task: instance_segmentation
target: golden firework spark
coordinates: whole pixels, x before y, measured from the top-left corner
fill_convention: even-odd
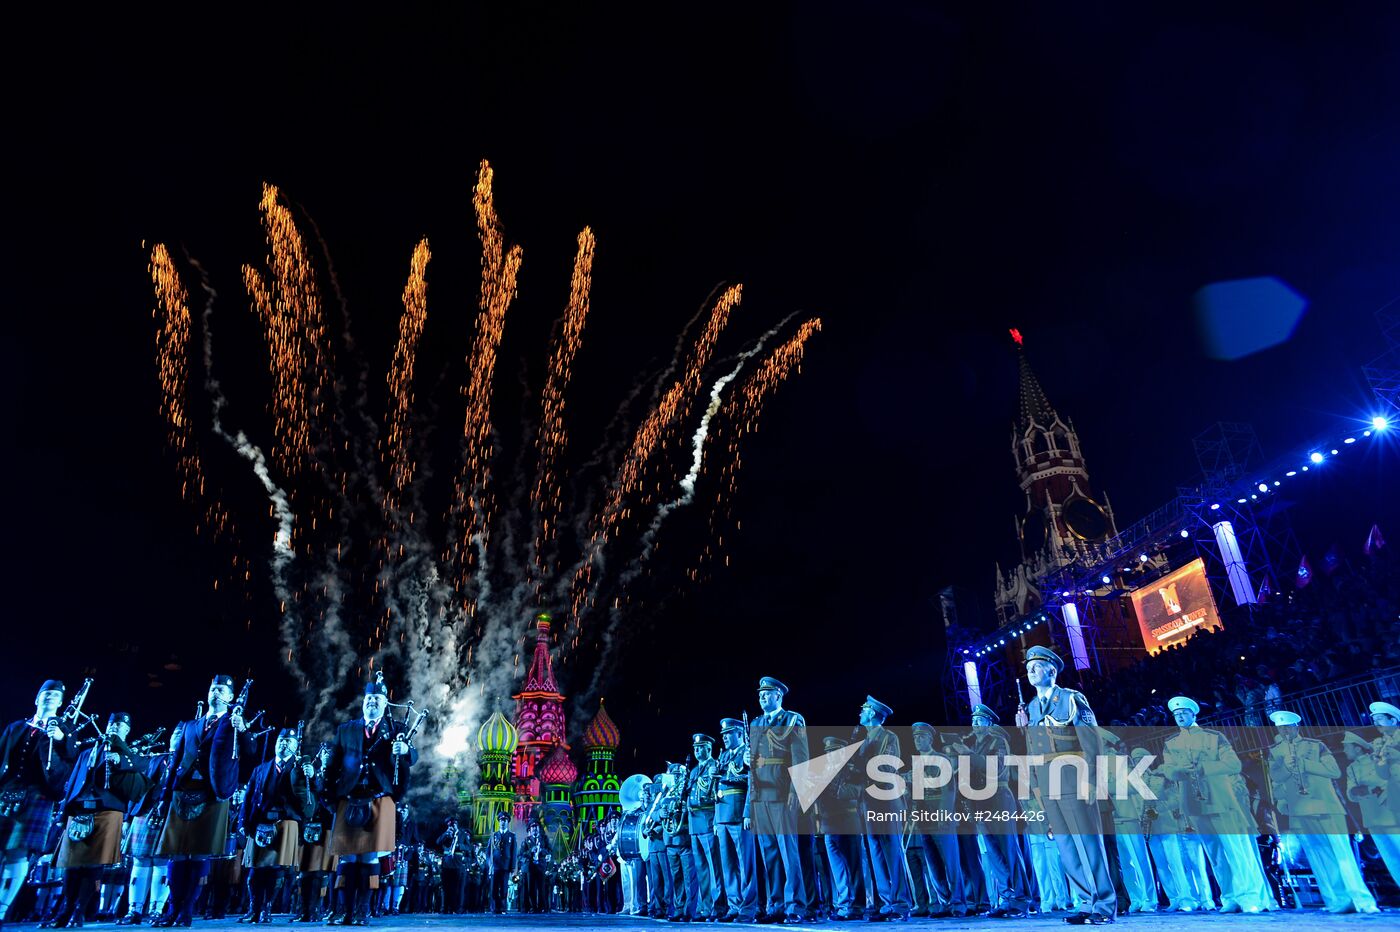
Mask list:
[[[582,334],[590,306],[591,277],[596,240],[591,229],[586,227],[578,234],[568,305],[556,332],[550,354],[547,379],[542,398],[542,419],[536,442],[539,459],[535,484],[531,492],[531,501],[536,518],[535,557],[528,582],[534,594],[539,595],[540,579],[549,572],[546,562],[546,548],[557,536],[561,490],[557,476],[558,462],[567,444],[567,433],[563,418],[567,388],[572,376],[572,365],[582,341]]]
[[[399,340],[396,346],[389,377],[391,404],[388,438],[391,496],[388,511],[396,511],[401,496],[413,480],[415,468],[411,447],[411,419],[413,400],[413,384],[418,343],[423,331],[427,313],[427,293],[426,268],[431,256],[426,237],[415,248],[411,261],[410,274],[402,296],[404,310],[400,320]]]

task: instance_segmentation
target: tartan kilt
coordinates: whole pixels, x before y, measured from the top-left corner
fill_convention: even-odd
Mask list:
[[[339,861],[330,851],[328,833],[323,835],[323,842],[316,844],[302,844],[300,849],[299,864],[301,870],[306,872],[333,871]]]
[[[371,818],[365,827],[352,827],[345,823],[347,800],[341,800],[337,805],[330,847],[336,857],[386,851],[393,852],[396,846],[396,811],[394,798],[388,796],[381,796],[371,800]]]
[[[140,816],[133,821],[127,841],[128,853],[134,858],[149,858],[155,856],[157,846],[163,826],[159,823],[153,822],[146,816]]]
[[[4,839],[3,851],[23,851],[29,854],[46,853],[51,850],[50,846],[57,802],[46,799],[34,789],[28,789],[24,802],[14,816],[0,818],[0,839]]]
[[[297,867],[300,863],[300,823],[292,820],[282,820],[277,823],[272,843],[265,847],[258,847],[253,833],[248,837],[243,855],[242,863],[245,868],[266,867]]]
[[[90,835],[81,842],[74,842],[67,834],[67,820],[55,862],[61,868],[106,866],[118,863],[121,859],[120,850],[123,816],[122,811],[102,811],[94,814],[94,823]]]

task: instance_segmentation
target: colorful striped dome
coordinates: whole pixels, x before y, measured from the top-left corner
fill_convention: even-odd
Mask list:
[[[608,715],[600,699],[600,709],[583,733],[582,742],[585,747],[616,748],[620,742],[620,733],[618,728]]]
[[[482,752],[497,752],[507,754],[514,753],[518,740],[517,729],[497,710],[478,730],[478,746]]]
[[[578,771],[576,766],[567,754],[562,746],[556,745],[541,761],[536,770],[536,774],[544,785],[572,785],[578,777]]]

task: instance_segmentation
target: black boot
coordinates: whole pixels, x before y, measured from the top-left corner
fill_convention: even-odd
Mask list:
[[[302,876],[299,884],[301,896],[301,909],[299,915],[292,917],[291,922],[313,922],[313,915],[319,879],[316,872],[306,871]]]
[[[178,923],[181,905],[183,903],[186,891],[191,884],[190,876],[192,863],[188,860],[172,860],[168,868],[167,881],[169,889],[166,902],[165,913],[153,922],[154,927],[165,928],[173,927]]]
[[[344,914],[341,920],[341,924],[349,926],[355,924],[359,893],[360,864],[352,862],[342,864],[340,870],[343,883],[341,898]]]

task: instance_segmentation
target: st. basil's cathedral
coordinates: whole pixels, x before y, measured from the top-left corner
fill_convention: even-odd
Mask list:
[[[573,848],[576,838],[592,832],[619,804],[619,782],[615,762],[621,734],[602,704],[578,740],[582,748],[582,771],[570,755],[564,699],[556,680],[549,651],[550,615],[541,612],[535,619],[536,641],[532,658],[522,689],[512,697],[516,704],[513,721],[497,710],[479,727],[477,738],[479,781],[475,794],[461,788],[458,796],[471,813],[471,832],[480,839],[494,832],[498,812],[507,812],[518,825],[539,822],[557,859]]]

